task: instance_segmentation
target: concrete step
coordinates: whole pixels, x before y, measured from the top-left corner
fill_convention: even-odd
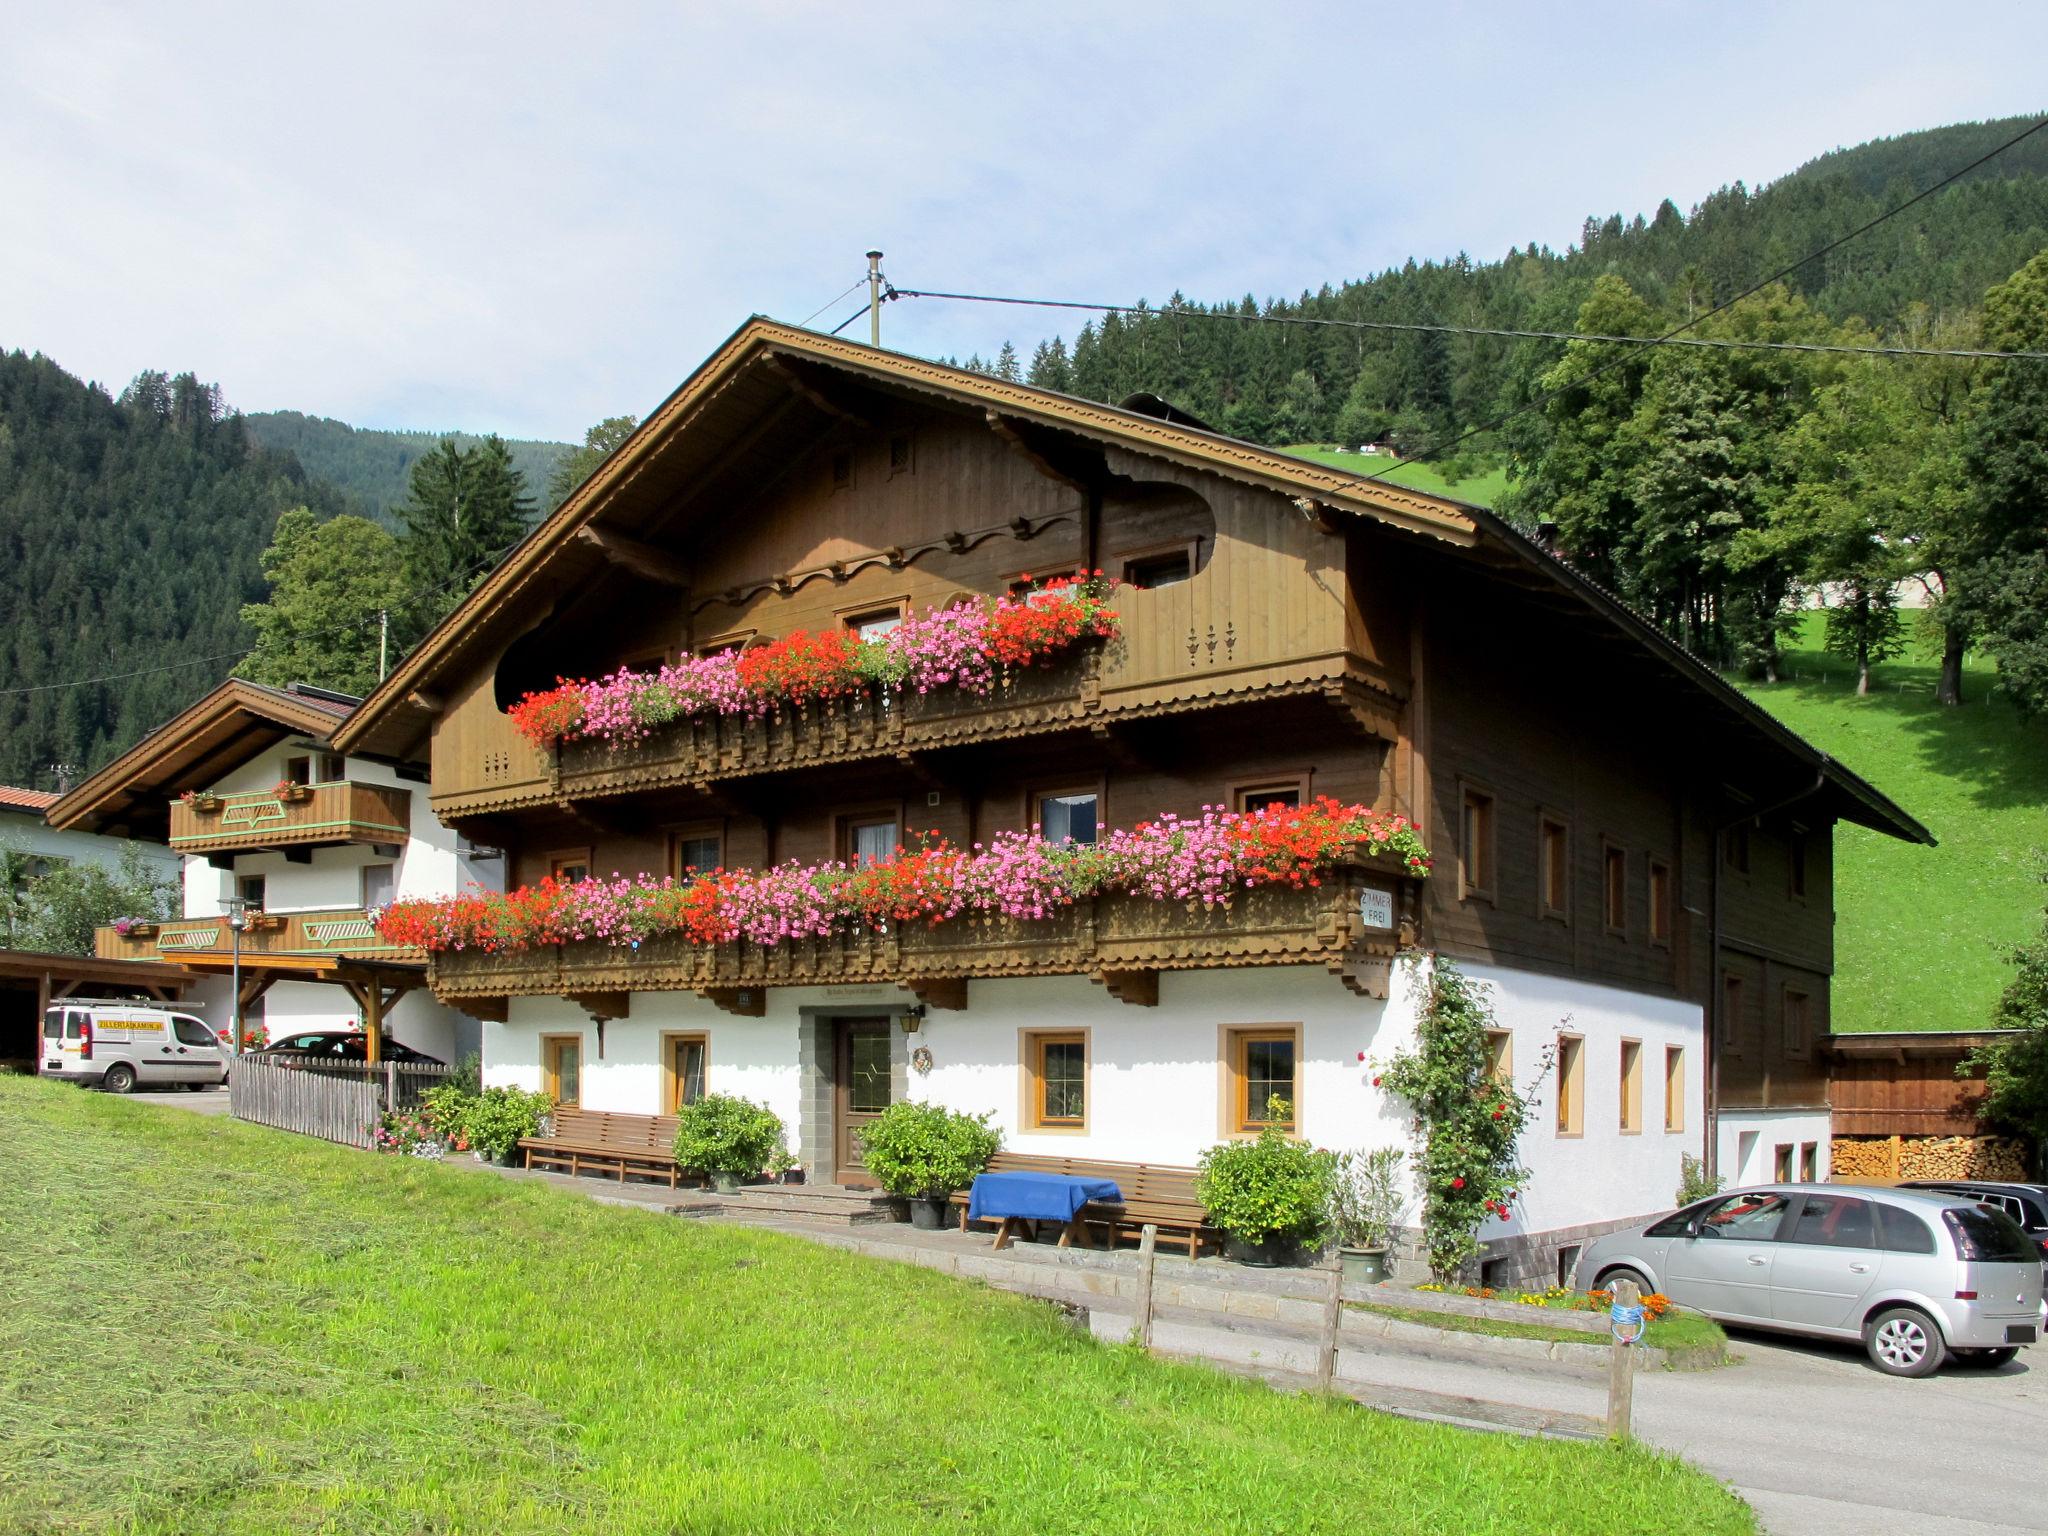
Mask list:
[[[835,1186],[767,1185],[746,1187],[730,1196],[708,1191],[694,1192],[668,1209],[682,1215],[778,1215],[845,1225],[865,1225],[894,1221],[894,1210],[888,1198],[874,1191],[847,1189]]]

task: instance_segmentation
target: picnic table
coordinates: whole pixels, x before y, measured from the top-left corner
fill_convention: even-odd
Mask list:
[[[1024,1221],[1057,1221],[1063,1226],[1058,1246],[1069,1247],[1078,1234],[1084,1246],[1093,1246],[1084,1226],[1075,1219],[1084,1207],[1094,1204],[1122,1204],[1122,1193],[1115,1180],[1035,1171],[985,1172],[977,1176],[971,1188],[967,1215],[970,1220],[992,1219],[1000,1222],[993,1247],[999,1250],[1006,1247]]]

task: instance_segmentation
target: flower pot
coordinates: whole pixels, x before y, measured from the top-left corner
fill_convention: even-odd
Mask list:
[[[189,803],[191,807],[195,812],[207,814],[217,813],[221,807],[221,799],[216,795],[201,795],[193,798]]]
[[[1276,1267],[1298,1262],[1298,1245],[1290,1236],[1275,1234],[1256,1241],[1250,1241],[1234,1235],[1225,1236],[1224,1257],[1230,1261],[1256,1267]]]
[[[742,1183],[741,1176],[732,1173],[713,1171],[709,1177],[711,1187],[715,1193],[730,1194],[737,1193]]]
[[[908,1202],[910,1222],[914,1229],[926,1231],[944,1230],[948,1196],[912,1197]]]
[[[1340,1265],[1345,1281],[1366,1284],[1378,1284],[1389,1278],[1388,1251],[1384,1248],[1365,1248],[1343,1247],[1339,1251]]]
[[[805,1181],[805,1171],[800,1168],[792,1168],[783,1172],[780,1177],[780,1182],[785,1185],[802,1185]]]

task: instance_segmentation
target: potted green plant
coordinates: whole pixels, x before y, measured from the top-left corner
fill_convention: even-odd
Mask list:
[[[1398,1148],[1382,1148],[1368,1153],[1353,1151],[1339,1155],[1332,1179],[1329,1224],[1339,1249],[1339,1262],[1346,1278],[1375,1285],[1389,1276],[1388,1253],[1390,1237],[1406,1203],[1400,1180],[1405,1157]]]
[[[708,1094],[678,1110],[678,1129],[673,1152],[680,1166],[705,1175],[719,1193],[735,1193],[742,1183],[759,1175],[785,1147],[783,1121],[766,1107],[732,1095]]]
[[[1303,1250],[1319,1247],[1327,1231],[1336,1155],[1292,1139],[1274,1124],[1251,1139],[1230,1141],[1208,1149],[1200,1160],[1195,1190],[1213,1224],[1226,1235],[1226,1257],[1249,1264],[1272,1265],[1297,1261]],[[1285,1102],[1269,1105],[1269,1116],[1278,1122],[1290,1117]]]
[[[554,1106],[548,1095],[507,1086],[487,1087],[469,1095],[458,1085],[439,1085],[422,1097],[428,1114],[445,1136],[459,1140],[482,1161],[507,1164],[516,1156],[519,1140],[539,1135]]]
[[[988,1115],[967,1115],[932,1104],[904,1101],[891,1106],[861,1130],[862,1162],[886,1192],[908,1201],[911,1225],[924,1230],[942,1229],[950,1194],[968,1186],[1000,1147],[1000,1135],[988,1123]]]

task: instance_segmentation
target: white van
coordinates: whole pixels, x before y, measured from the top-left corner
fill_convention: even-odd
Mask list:
[[[157,1004],[117,1000],[69,999],[50,1007],[44,1017],[40,1064],[43,1075],[96,1084],[110,1092],[127,1093],[139,1087],[181,1086],[192,1090],[224,1083],[229,1066],[214,1031],[198,1017]]]

